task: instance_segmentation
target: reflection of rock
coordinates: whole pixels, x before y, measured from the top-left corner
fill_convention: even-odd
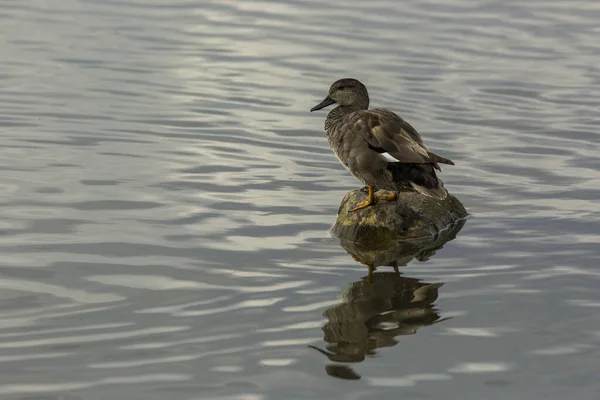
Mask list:
[[[328,320],[323,327],[324,339],[327,345],[325,350],[310,346],[327,356],[331,361],[340,363],[361,362],[367,356],[375,354],[376,349],[397,345],[396,336],[415,334],[419,328],[440,322],[440,316],[433,304],[438,297],[438,290],[444,283],[426,283],[414,278],[404,277],[397,270],[397,266],[405,265],[413,259],[424,261],[431,257],[448,241],[454,239],[464,224],[464,219],[441,232],[438,236],[419,241],[414,240],[397,242],[388,247],[377,246],[341,240],[341,245],[356,261],[369,266],[368,276],[350,284],[342,294],[342,303],[329,308],[323,314]],[[360,379],[359,375],[347,366],[331,364],[326,367],[326,372],[331,376],[343,379]],[[377,266],[394,266],[396,271],[372,273]]]
[[[377,246],[369,243],[341,240],[340,244],[356,261],[371,267],[384,266],[405,265],[414,258],[420,261],[425,261],[432,257],[447,242],[454,239],[464,225],[466,220],[460,220],[443,231],[436,237],[418,240],[414,239],[410,240],[399,241],[387,246]]]
[[[362,190],[358,189],[347,193],[340,206],[336,223],[331,231],[338,239],[376,244],[389,244],[399,240],[415,238],[433,237],[451,225],[466,218],[468,214],[461,202],[450,193],[445,200],[439,200],[411,191],[400,192],[397,201],[382,201],[376,204],[354,212],[347,212],[358,203],[366,199],[366,195]]]

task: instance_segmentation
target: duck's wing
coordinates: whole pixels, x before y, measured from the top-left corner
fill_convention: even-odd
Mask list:
[[[426,163],[432,163],[438,169],[437,163],[455,165],[452,161],[430,152],[419,134],[410,124],[394,113],[388,110],[366,110],[360,112],[360,117],[356,119],[356,124],[360,125],[363,138],[367,143],[370,149],[381,154],[390,162],[411,163],[421,164]]]

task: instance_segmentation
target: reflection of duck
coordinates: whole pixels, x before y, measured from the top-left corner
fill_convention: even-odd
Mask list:
[[[375,354],[375,349],[382,347],[389,347],[397,344],[395,336],[414,334],[421,327],[430,325],[439,320],[440,316],[432,304],[438,298],[438,289],[443,283],[430,284],[421,282],[417,279],[404,277],[395,272],[375,273],[371,283],[365,278],[359,281],[352,282],[342,295],[344,302],[326,310],[324,315],[329,321],[323,326],[324,339],[328,344],[327,351],[322,351],[331,361],[344,362],[359,362],[364,360],[365,356]]]
[[[341,363],[362,362],[366,356],[374,355],[377,348],[395,346],[398,342],[395,336],[415,334],[419,328],[443,321],[433,303],[438,299],[438,290],[444,283],[427,283],[414,278],[404,277],[398,271],[398,265],[405,265],[414,258],[423,261],[428,259],[448,241],[454,238],[465,222],[452,227],[436,238],[423,242],[401,242],[390,248],[379,249],[355,243],[342,242],[342,246],[350,253],[355,260],[369,267],[369,274],[358,281],[351,283],[341,295],[343,302],[326,310],[323,314],[328,320],[323,327],[324,339],[327,345],[325,350],[310,346],[328,357],[330,361]],[[332,364],[325,368],[329,375],[344,379],[360,379],[359,375],[346,365]],[[395,271],[372,273],[379,266],[393,266]]]

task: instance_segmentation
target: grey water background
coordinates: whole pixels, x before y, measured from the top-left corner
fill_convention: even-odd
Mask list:
[[[1,0],[0,5],[0,196],[0,397],[4,399],[431,399],[597,399],[599,390],[600,346],[600,201],[599,143],[600,101],[600,6],[597,1],[557,1],[377,0],[366,2],[321,1],[187,0],[183,1]],[[394,109],[418,129],[431,149],[457,163],[442,173],[447,188],[461,199],[472,215],[460,233],[433,256],[400,268],[404,287],[441,283],[435,300],[417,308],[436,314],[437,323],[412,329],[357,355],[359,362],[333,362],[309,345],[328,352],[325,329],[353,286],[363,287],[366,271],[328,233],[344,193],[360,185],[340,166],[328,147],[322,128],[326,113],[308,113],[336,78],[357,77],[369,87],[373,106]],[[367,312],[383,302],[359,291],[354,294]],[[355,373],[356,380],[336,379],[325,371],[334,367]],[[395,279],[391,268],[381,268],[381,276]],[[372,332],[355,338],[362,344]]]

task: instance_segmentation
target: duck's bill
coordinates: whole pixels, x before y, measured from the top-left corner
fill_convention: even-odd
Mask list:
[[[314,111],[322,109],[330,105],[335,103],[335,101],[329,96],[327,96],[323,101],[314,107],[310,110],[311,112]]]

